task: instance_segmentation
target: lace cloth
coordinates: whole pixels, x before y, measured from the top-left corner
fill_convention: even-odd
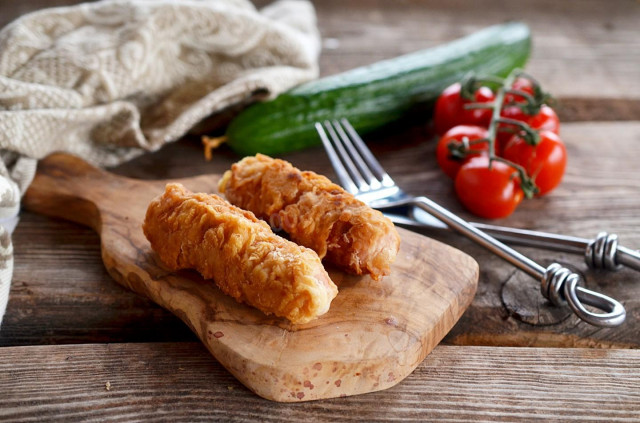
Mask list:
[[[317,61],[320,45],[313,6],[307,1],[280,1],[258,11],[246,0],[105,0],[68,7],[46,9],[23,16],[0,30],[0,322],[5,312],[13,268],[13,251],[10,234],[17,222],[21,196],[32,181],[38,160],[55,151],[70,152],[98,166],[113,166],[178,139],[205,117],[245,100],[258,91],[272,97],[293,86],[317,77]]]

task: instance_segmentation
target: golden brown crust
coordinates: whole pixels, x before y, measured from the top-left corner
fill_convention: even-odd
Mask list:
[[[295,323],[305,323],[326,312],[337,291],[335,284],[331,281],[316,253],[311,250],[284,239],[274,234],[266,223],[257,219],[252,213],[237,208],[216,195],[191,193],[179,184],[168,184],[164,194],[154,199],[148,207],[143,230],[151,245],[166,266],[172,270],[191,268],[201,273],[204,278],[212,278],[220,289],[237,300],[251,305],[266,313],[284,317]]]
[[[388,273],[398,251],[400,238],[392,222],[376,210],[372,209],[323,176],[307,171],[301,171],[285,161],[258,154],[254,157],[247,157],[232,166],[231,170],[225,173],[219,184],[219,189],[231,203],[251,211],[272,225],[287,232],[292,240],[316,251],[318,255],[348,272],[356,274],[369,274],[376,280]]]

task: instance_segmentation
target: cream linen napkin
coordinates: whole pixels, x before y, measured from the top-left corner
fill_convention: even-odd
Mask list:
[[[266,92],[272,97],[293,86],[316,77],[319,40],[313,7],[306,1],[279,1],[259,11],[246,0],[107,0],[70,7],[41,10],[20,18],[0,31],[0,211],[0,322],[6,308],[13,267],[11,232],[15,226],[21,197],[33,178],[37,160],[55,151],[70,152],[100,166],[113,166],[179,138],[205,117],[248,98],[254,92]]]

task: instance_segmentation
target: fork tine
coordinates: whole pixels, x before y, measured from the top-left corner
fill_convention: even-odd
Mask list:
[[[328,138],[324,128],[318,121],[314,125],[320,137],[331,162],[341,184],[348,192],[355,195],[358,191],[358,188],[345,168],[340,159],[336,151]]]
[[[370,189],[374,190],[381,187],[380,181],[374,176],[369,167],[364,161],[359,151],[355,147],[352,141],[346,133],[340,122],[333,120],[332,123],[340,137],[344,146],[353,162],[354,162],[360,174],[369,185]]]
[[[349,133],[350,137],[363,159],[371,170],[382,183],[382,185],[387,186],[395,185],[395,183],[388,174],[387,174],[361,138],[346,118],[340,119],[340,121],[347,132]]]
[[[359,191],[366,191],[370,190],[370,187],[360,173],[358,169],[354,164],[350,156],[345,149],[345,145],[341,137],[336,133],[336,129],[329,121],[325,121],[324,126],[329,134],[329,138],[332,140],[338,156],[344,165],[346,170]]]

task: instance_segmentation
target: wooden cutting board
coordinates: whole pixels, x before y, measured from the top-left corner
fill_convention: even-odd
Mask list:
[[[116,281],[132,290],[149,298],[182,319],[197,335],[217,360],[252,391],[269,400],[292,402],[359,394],[391,387],[410,374],[453,326],[470,303],[476,291],[479,267],[472,258],[458,250],[423,236],[399,228],[402,241],[400,251],[390,275],[379,282],[327,269],[340,290],[328,313],[308,324],[295,326],[282,319],[267,316],[252,308],[238,303],[192,271],[172,273],[164,269],[142,232],[141,226],[149,201],[164,191],[165,181],[140,181],[117,176],[95,168],[72,156],[57,154],[40,161],[36,177],[23,200],[25,206],[33,211],[78,222],[94,228],[101,237],[102,257],[107,270]],[[220,175],[204,175],[178,181],[194,192],[215,192]]]

